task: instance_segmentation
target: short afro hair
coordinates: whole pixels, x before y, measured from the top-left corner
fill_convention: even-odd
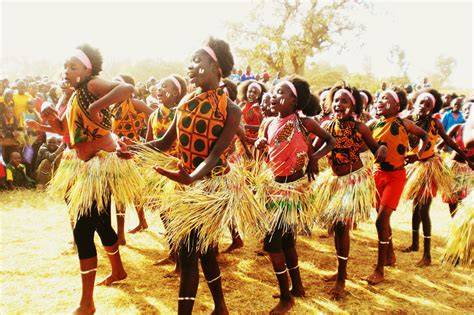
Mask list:
[[[305,116],[311,117],[317,115],[321,110],[320,104],[319,102],[319,98],[312,94],[310,90],[310,85],[306,80],[299,76],[295,75],[291,75],[286,79],[293,84],[296,90],[297,94],[297,104],[296,109],[302,111]]]
[[[234,66],[234,61],[233,56],[231,52],[229,44],[223,40],[211,37],[207,40],[206,45],[208,46],[213,50],[217,58],[217,62],[222,72],[222,77],[225,78],[229,76]]]
[[[435,99],[435,103],[433,108],[432,113],[438,113],[442,107],[443,103],[440,93],[436,90],[431,88],[426,88],[428,89],[423,89],[417,92],[414,97],[416,103],[416,99],[423,93],[427,93],[431,94],[434,98]]]
[[[223,89],[224,87],[227,91],[228,96],[234,103],[237,99],[237,85],[231,80],[227,78],[226,78],[222,80],[223,84]]]
[[[363,106],[360,94],[356,87],[352,87],[349,85],[344,81],[335,84],[331,89],[328,95],[327,100],[331,106],[332,108],[332,103],[334,99],[334,96],[337,91],[341,89],[345,89],[349,91],[352,95],[354,97],[355,103],[354,105],[353,103],[353,110],[355,114],[359,115],[362,113],[363,107]]]
[[[238,99],[241,101],[247,101],[247,93],[249,86],[253,83],[258,84],[261,88],[261,92],[259,97],[257,100],[258,103],[260,103],[262,98],[263,94],[267,92],[267,90],[266,86],[262,83],[255,80],[247,80],[239,84],[238,89]]]
[[[102,70],[103,59],[101,54],[99,50],[95,48],[88,44],[83,44],[79,46],[78,45],[77,49],[81,50],[89,59],[92,65],[92,69],[91,73],[93,77],[99,74]]]

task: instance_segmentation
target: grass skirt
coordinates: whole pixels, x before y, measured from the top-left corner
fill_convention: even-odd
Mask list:
[[[133,160],[127,160],[121,159],[113,152],[106,152],[102,151],[98,152],[96,156],[86,162],[75,158],[74,153],[68,152],[64,153],[63,158],[50,183],[49,191],[65,199],[71,214],[76,218],[79,216],[88,215],[93,203],[97,202],[98,213],[107,210],[108,195],[116,205],[122,205],[125,207],[133,206],[134,201],[140,196],[143,185],[143,180],[139,170]]]
[[[339,176],[333,175],[332,170],[327,170],[318,176],[315,185],[316,188],[315,205],[320,210],[319,222],[326,227],[331,227],[340,222],[362,222],[370,218],[371,212],[375,203],[375,195],[376,193],[374,180],[370,169],[364,167],[345,176]]]
[[[459,202],[465,198],[470,192],[474,186],[474,171],[465,163],[461,163],[451,159],[447,160],[447,164],[454,176],[454,189],[449,194],[445,194],[442,196],[444,203],[455,203]]]
[[[216,245],[230,225],[234,226],[239,232],[251,234],[262,235],[265,230],[266,223],[263,219],[264,211],[256,201],[254,193],[246,182],[246,178],[242,176],[244,172],[240,171],[234,166],[229,173],[219,176],[213,176],[196,182],[189,186],[185,186],[173,183],[164,186],[164,191],[168,190],[161,199],[167,210],[166,214],[169,220],[167,234],[173,249],[177,250],[182,246],[194,247],[197,251],[204,253],[210,248]]]
[[[442,261],[447,264],[455,265],[459,264],[471,267],[473,262],[472,250],[474,247],[474,193],[471,193],[464,201],[456,213],[453,219],[447,241],[445,251],[442,257]]]
[[[417,202],[424,202],[429,198],[435,197],[434,192],[438,191],[443,195],[451,194],[454,188],[454,176],[452,172],[439,156],[435,156],[425,161],[418,161],[412,164],[407,167],[407,179],[404,191],[403,198],[406,200],[413,200]]]

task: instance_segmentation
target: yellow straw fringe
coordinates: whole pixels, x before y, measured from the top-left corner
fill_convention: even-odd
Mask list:
[[[167,233],[173,249],[177,250],[181,246],[190,246],[189,237],[193,231],[197,232],[197,240],[196,249],[201,252],[205,252],[216,244],[231,224],[237,228],[240,232],[259,235],[266,230],[266,222],[262,219],[264,215],[263,211],[256,201],[253,192],[245,182],[246,178],[242,176],[242,172],[237,171],[234,166],[228,174],[220,176],[215,176],[197,182],[189,186],[176,185],[174,193],[166,194],[162,201],[170,211],[167,212],[169,223]]]
[[[327,170],[318,176],[316,180],[315,186],[317,190],[315,197],[315,207],[321,210],[319,220],[322,226],[331,227],[338,222],[361,222],[370,218],[370,214],[375,203],[375,184],[370,169],[364,167],[345,176],[336,176],[332,174],[332,170]]]
[[[449,195],[454,190],[454,176],[452,172],[438,155],[426,161],[418,161],[412,164],[407,167],[407,181],[404,190],[403,198],[407,200],[413,200],[417,202],[423,202],[428,198],[433,197],[431,194],[432,187],[437,187],[438,192],[445,195]]]
[[[138,168],[133,160],[128,160],[120,159],[114,152],[110,153],[100,151],[95,157],[86,162],[73,157],[71,153],[67,153],[64,157],[50,184],[49,191],[58,193],[67,202],[69,210],[74,217],[88,215],[93,203],[96,201],[99,213],[105,210],[107,199],[110,196],[116,205],[121,205],[125,208],[131,207],[140,194],[143,186],[143,180]]]
[[[455,215],[453,219],[447,241],[447,244],[442,259],[443,263],[452,265],[454,266],[459,264],[471,267],[473,263],[474,258],[472,254],[472,250],[474,247],[474,193],[471,193],[464,201]]]

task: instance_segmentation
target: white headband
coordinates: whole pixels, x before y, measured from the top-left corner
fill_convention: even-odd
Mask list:
[[[257,88],[259,91],[260,92],[262,92],[262,87],[257,82],[253,82],[248,86],[248,90],[249,89],[253,87]]]
[[[365,92],[361,91],[360,94],[360,95],[365,101],[365,103],[368,103],[369,100],[367,94]]]
[[[422,93],[418,96],[416,101],[420,100],[425,97],[428,97],[432,102],[433,106],[435,106],[436,102],[435,98],[432,94],[427,92],[424,92]]]
[[[282,82],[282,84],[287,85],[290,89],[294,95],[295,96],[297,97],[298,95],[297,96],[297,91],[293,83],[287,80],[286,80]]]
[[[344,94],[348,96],[352,102],[354,106],[356,103],[355,99],[354,97],[350,91],[346,89],[342,88],[343,89],[340,89],[335,93],[340,92],[342,94]]]
[[[399,98],[395,91],[391,90],[386,90],[385,92],[391,95],[394,100],[395,100],[398,105],[400,102]]]
[[[80,49],[76,49],[74,52],[73,56],[80,60],[81,63],[88,69],[92,69],[92,65],[90,60],[86,54],[81,50]]]
[[[170,76],[169,77],[169,78],[174,84],[178,89],[180,96],[182,91],[181,85],[177,79],[172,75]]]
[[[217,57],[214,51],[211,47],[207,46],[202,47],[202,49],[217,63],[219,71],[222,77],[222,70],[219,65]]]

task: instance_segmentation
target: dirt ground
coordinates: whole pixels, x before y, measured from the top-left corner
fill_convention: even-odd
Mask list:
[[[332,239],[319,237],[326,232],[316,229],[311,237],[298,237],[298,246],[301,272],[307,295],[305,299],[298,299],[292,313],[376,313],[474,313],[474,291],[472,270],[460,268],[450,269],[440,264],[439,259],[450,220],[447,206],[436,199],[432,208],[433,240],[433,266],[419,269],[415,264],[421,256],[421,252],[405,254],[399,250],[409,244],[411,235],[411,214],[409,205],[402,206],[392,217],[393,235],[397,258],[397,266],[386,269],[386,283],[371,287],[362,279],[372,271],[376,260],[377,246],[375,227],[372,223],[359,225],[358,230],[352,232],[350,257],[348,269],[350,279],[347,283],[348,295],[341,301],[331,301],[327,293],[331,285],[322,281],[322,276],[332,273],[336,266],[335,252]],[[66,314],[75,309],[79,302],[81,283],[77,256],[72,248],[72,234],[64,204],[47,196],[44,192],[0,192],[0,260],[0,279],[1,283],[0,314]],[[127,245],[120,249],[129,278],[111,287],[95,287],[96,314],[167,314],[176,312],[179,278],[165,276],[172,271],[172,266],[155,267],[153,263],[167,255],[167,246],[163,237],[161,223],[156,214],[147,214],[151,228],[144,232],[127,236]],[[226,301],[231,313],[248,314],[265,314],[277,303],[271,296],[278,290],[269,259],[254,254],[260,245],[258,241],[245,239],[245,247],[232,254],[219,255]],[[195,313],[211,313],[213,305],[210,294],[201,273]],[[98,246],[99,258],[98,281],[111,271],[104,251]],[[130,211],[126,217],[126,229],[134,227],[137,221],[136,214]],[[223,239],[221,249],[229,243],[229,239]],[[96,236],[96,245],[101,243]]]

